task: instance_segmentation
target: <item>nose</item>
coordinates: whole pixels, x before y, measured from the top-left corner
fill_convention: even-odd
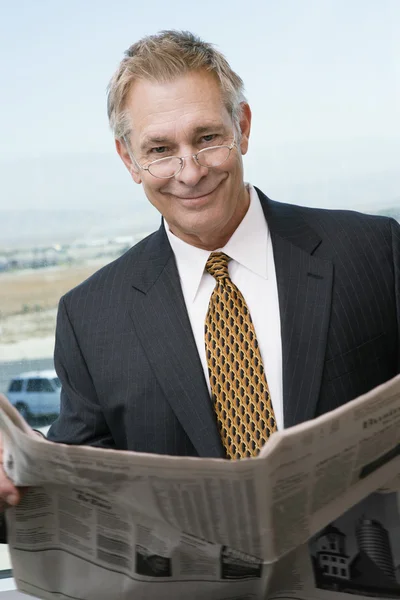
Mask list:
[[[183,167],[179,174],[175,176],[176,180],[190,187],[194,186],[204,177],[208,174],[209,169],[198,164],[193,157],[189,156],[184,158],[184,162]]]

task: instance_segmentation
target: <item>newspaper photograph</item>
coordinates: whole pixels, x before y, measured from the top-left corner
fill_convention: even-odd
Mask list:
[[[348,511],[313,537],[310,546],[316,588],[361,596],[365,595],[386,598],[400,598],[400,528],[399,499],[397,493],[387,495],[373,494]]]
[[[310,539],[309,543],[294,551],[277,563],[268,589],[268,598],[295,598],[299,600],[334,600],[339,598],[351,600],[365,600],[369,598],[400,598],[400,494],[393,492],[389,494],[374,493],[347,511],[338,519],[330,523]]]
[[[0,398],[0,429],[4,442],[4,469],[15,484],[30,487],[19,506],[6,511],[9,543],[14,577],[19,589],[39,598],[85,600],[187,598],[214,600],[251,600],[279,598],[331,599],[339,597],[398,598],[399,534],[399,505],[397,492],[400,475],[400,376],[322,417],[274,434],[257,458],[235,461],[154,455],[52,443],[34,433],[5,398]],[[381,573],[378,583],[370,583]]]

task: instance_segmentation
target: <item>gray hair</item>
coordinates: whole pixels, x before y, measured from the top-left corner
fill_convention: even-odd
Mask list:
[[[121,140],[130,133],[131,125],[129,117],[125,109],[126,100],[134,80],[144,79],[159,83],[170,81],[189,72],[203,69],[213,74],[218,80],[225,105],[232,118],[235,128],[239,131],[239,125],[242,109],[241,103],[245,102],[243,81],[231,68],[224,56],[209,43],[203,41],[192,33],[184,31],[166,30],[154,35],[145,37],[134,44],[125,52],[125,56],[119,65],[108,86],[108,116],[111,128],[116,139]]]

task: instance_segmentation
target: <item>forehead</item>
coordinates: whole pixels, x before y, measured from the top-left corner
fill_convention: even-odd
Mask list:
[[[231,119],[225,106],[219,84],[213,75],[203,71],[186,74],[169,82],[154,82],[146,80],[139,80],[134,83],[129,92],[125,108],[130,114],[133,137],[140,141],[145,137],[152,136],[175,136],[181,132],[188,134],[203,126],[223,126],[230,127]]]

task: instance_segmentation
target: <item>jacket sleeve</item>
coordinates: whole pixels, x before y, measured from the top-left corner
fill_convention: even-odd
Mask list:
[[[114,448],[115,444],[106,422],[105,417],[99,402],[94,383],[81,350],[73,325],[69,316],[65,296],[60,301],[58,309],[54,358],[55,368],[62,384],[61,395],[60,414],[50,429],[47,436],[49,440],[68,444],[91,445],[110,448]]]
[[[397,370],[400,374],[400,224],[392,218],[391,222],[392,242],[393,261],[394,275],[395,287],[394,291],[395,295],[397,311]]]

